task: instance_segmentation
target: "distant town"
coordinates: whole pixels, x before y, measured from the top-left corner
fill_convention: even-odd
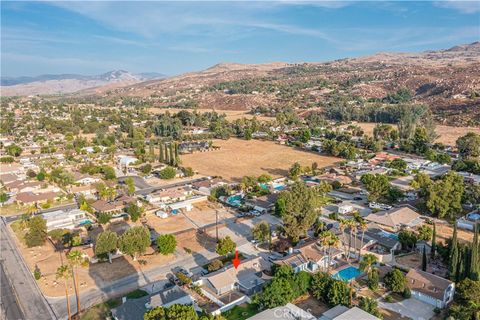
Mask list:
[[[303,113],[291,108],[237,112],[191,108],[175,109],[146,107],[126,98],[115,104],[68,97],[1,97],[0,149],[2,281],[2,306],[8,301],[10,314],[19,319],[114,319],[118,320],[191,319],[213,320],[312,319],[475,319],[479,316],[480,267],[479,246],[480,196],[480,130],[445,127],[440,130],[426,107],[407,103],[408,89],[392,92],[373,123],[334,119],[315,109]],[[241,263],[235,267],[232,261],[237,256]]]

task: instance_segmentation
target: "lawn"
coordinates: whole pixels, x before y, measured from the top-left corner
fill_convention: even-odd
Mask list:
[[[236,306],[230,310],[222,314],[227,320],[242,320],[247,319],[258,313],[259,311],[255,305],[251,304],[242,304],[244,305]]]
[[[104,303],[99,304],[90,308],[81,316],[81,320],[101,320],[109,318],[110,316],[111,309],[112,309],[120,305],[121,303],[120,299],[112,299]]]
[[[137,289],[127,294],[126,297],[128,299],[137,299],[148,295],[149,294],[145,291],[140,289]]]

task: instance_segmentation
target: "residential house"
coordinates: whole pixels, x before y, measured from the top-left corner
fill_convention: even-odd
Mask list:
[[[32,192],[26,192],[18,193],[16,196],[16,200],[15,200],[17,203],[27,205],[37,203],[45,203],[49,201],[53,201],[59,198],[63,193],[59,192],[55,192],[51,191],[51,192],[36,193]]]
[[[50,212],[44,213],[43,212],[42,216],[46,221],[47,231],[55,229],[73,229],[79,226],[84,222],[88,221],[88,216],[86,212],[82,210],[78,209],[71,210],[58,210]]]
[[[267,309],[247,319],[248,320],[273,320],[271,319],[280,320],[316,320],[317,318],[310,313],[311,312],[306,311],[291,303],[287,303],[285,306],[281,306],[271,309]]]
[[[211,313],[218,314],[228,310],[239,304],[250,301],[248,296],[260,291],[264,284],[270,277],[266,276],[262,271],[270,269],[270,263],[260,257],[254,257],[243,261],[236,270],[233,266],[226,267],[211,273],[194,283],[201,286],[202,293],[220,307]]]
[[[210,178],[192,183],[192,187],[197,190],[201,193],[208,195],[210,195],[212,190],[218,187],[228,185],[227,181],[220,178]]]
[[[439,276],[426,272],[414,269],[410,269],[406,276],[407,280],[407,285],[411,292],[414,298],[432,305],[439,308],[444,308],[453,300],[455,289],[455,283]]]
[[[409,206],[404,206],[402,207],[394,208],[388,211],[375,213],[371,213],[363,219],[376,224],[380,227],[388,230],[397,231],[404,227],[414,227],[422,222],[420,215]]]
[[[84,174],[76,172],[74,174],[74,182],[77,184],[85,185],[92,184],[96,183],[101,182],[101,179],[97,177],[91,176],[87,174]]]
[[[80,186],[72,186],[69,188],[69,192],[76,195],[80,195],[80,194],[87,198],[95,198],[96,193],[97,191],[95,187],[91,185],[82,185]]]
[[[148,202],[153,203],[164,203],[164,204],[181,201],[186,200],[188,196],[190,196],[194,193],[190,187],[181,187],[179,188],[175,188],[163,189],[147,195],[145,198]]]
[[[290,251],[289,255],[273,262],[277,265],[288,265],[292,267],[295,272],[305,271],[310,272],[315,272],[319,270],[326,270],[329,265],[335,265],[335,259],[340,257],[342,255],[342,251],[335,248],[328,248],[320,246],[315,239],[298,246]]]
[[[125,299],[121,305],[111,310],[112,315],[115,320],[144,320],[144,313],[153,308],[158,307],[168,307],[174,304],[190,305],[194,305],[194,301],[192,297],[180,287],[174,285],[174,287],[143,297],[136,299]]]
[[[92,208],[97,212],[101,213],[118,214],[124,211],[125,207],[129,204],[137,201],[136,199],[125,195],[121,195],[112,201],[107,201],[100,199],[91,204]]]
[[[210,146],[209,145],[208,141],[193,141],[189,142],[185,142],[181,143],[178,145],[178,149],[179,153],[184,153],[182,154],[188,153],[192,153],[196,151],[204,151],[208,150]]]
[[[325,311],[319,319],[320,320],[380,320],[380,319],[355,306],[351,308],[342,305],[338,305],[326,311]]]
[[[278,197],[278,193],[272,193],[274,194],[270,194],[246,200],[245,204],[250,206],[254,208],[253,209],[262,213],[266,213],[272,211],[273,211],[274,207],[275,207],[275,203]]]

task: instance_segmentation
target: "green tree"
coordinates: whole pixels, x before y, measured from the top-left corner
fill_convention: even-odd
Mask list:
[[[441,179],[432,184],[427,188],[426,197],[426,206],[429,211],[440,218],[446,217],[452,220],[455,220],[457,212],[462,212],[462,198],[464,191],[464,181],[463,177],[450,170],[448,173],[444,175]]]
[[[115,253],[118,247],[118,237],[116,233],[108,230],[107,230],[100,233],[97,238],[95,246],[95,255],[101,257],[103,257],[108,256],[109,253]]]
[[[400,158],[399,158],[392,160],[389,165],[389,167],[400,171],[403,171],[407,169],[407,162],[404,160]]]
[[[273,308],[284,305],[294,299],[294,292],[290,282],[283,278],[279,277],[275,277],[263,290],[262,294],[257,296],[258,301],[261,306],[265,308]]]
[[[134,194],[135,192],[135,186],[134,181],[132,177],[127,177],[124,182],[127,188],[127,192],[130,196]]]
[[[416,246],[417,240],[418,240],[416,234],[409,230],[403,230],[398,233],[398,239],[402,246],[403,251],[404,250],[408,250],[412,249]]]
[[[172,167],[168,166],[160,171],[159,174],[160,178],[163,179],[167,180],[175,178],[176,174],[176,169]]]
[[[390,183],[386,175],[376,174],[365,174],[361,176],[361,181],[365,186],[369,194],[368,197],[369,201],[376,201],[381,198],[387,196],[391,188]]]
[[[480,276],[480,254],[479,249],[480,251],[479,234],[479,230],[478,223],[476,223],[474,229],[474,236],[472,245],[471,249],[470,268],[470,278],[474,280],[479,280]]]
[[[236,246],[235,242],[228,236],[224,238],[219,240],[216,247],[216,251],[219,255],[224,256],[229,254],[233,254],[235,252]]]
[[[271,242],[271,231],[269,223],[265,221],[262,221],[254,227],[252,231],[254,239],[259,241],[263,243],[268,242],[270,246]]]
[[[136,202],[132,202],[128,204],[127,210],[126,210],[130,217],[133,222],[135,222],[141,217],[144,212],[144,208],[140,206],[138,206]]]
[[[296,162],[295,162],[289,170],[289,177],[295,180],[298,179],[298,178],[302,172],[302,171],[300,163]]]
[[[426,271],[427,269],[427,259],[426,248],[427,247],[423,246],[422,259],[422,271]]]
[[[20,156],[23,150],[23,149],[15,144],[8,145],[10,146],[5,147],[5,150],[7,154],[13,157],[17,157]]]
[[[66,264],[68,265],[62,265],[56,269],[56,279],[59,280],[63,280],[64,284],[66,301],[67,307],[68,320],[71,320],[71,312],[69,295],[68,286],[68,281],[71,279],[72,275],[72,271],[70,265]]]
[[[0,203],[4,203],[8,201],[9,197],[7,193],[4,192],[0,192]]]
[[[371,272],[368,274],[367,283],[368,287],[372,290],[375,291],[378,289],[379,283],[379,273],[377,268],[372,268]]]
[[[193,306],[187,305],[175,304],[168,307],[156,307],[148,311],[144,315],[144,320],[197,320],[198,316]]]
[[[369,313],[378,318],[382,319],[383,317],[381,313],[378,308],[378,302],[374,299],[367,297],[360,297],[359,300],[359,308]]]
[[[433,231],[431,227],[427,225],[421,225],[421,226],[417,228],[418,236],[418,240],[429,241],[431,240],[433,235]]]
[[[388,289],[392,291],[397,293],[401,293],[405,290],[407,282],[405,275],[402,271],[396,268],[386,274],[384,278],[385,285],[386,285]]]
[[[28,222],[28,226],[29,230],[25,235],[25,241],[28,247],[42,246],[47,238],[47,231],[46,220],[41,216],[36,216],[31,218],[30,218]]]
[[[359,266],[361,271],[366,272],[368,275],[373,270],[373,266],[378,262],[378,260],[376,256],[372,254],[365,254],[360,262],[360,264]]]
[[[480,135],[473,132],[468,132],[467,134],[457,139],[456,143],[458,151],[459,151],[462,156],[467,158],[470,157],[480,157]]]
[[[436,245],[437,247],[436,240],[436,225],[434,222],[433,227],[432,237],[431,246],[431,259],[433,259],[435,258],[436,250]]]
[[[454,223],[454,227],[452,239],[450,244],[448,270],[449,279],[454,280],[457,278],[459,257],[460,257],[458,240],[457,237],[457,225],[458,224]]]
[[[418,127],[420,128],[416,128],[412,140],[414,151],[418,154],[425,154],[425,153],[428,149],[429,138],[426,129],[422,127]]]
[[[276,207],[276,211],[283,221],[285,233],[290,237],[293,242],[298,242],[301,235],[305,235],[317,220],[318,216],[317,210],[324,204],[326,203],[325,193],[331,190],[330,186],[327,187],[323,184],[317,187],[309,188],[302,182],[297,182],[291,187],[289,191],[282,192],[277,199]]]
[[[126,231],[119,239],[119,247],[122,252],[131,256],[135,261],[138,256],[145,253],[147,248],[151,243],[150,238],[150,234],[149,230],[145,227],[141,226],[135,226]]]
[[[88,266],[88,260],[84,257],[82,252],[77,250],[72,250],[67,255],[67,260],[68,264],[71,268],[74,279],[74,286],[76,298],[77,306],[77,315],[80,316],[81,312],[81,303],[79,291],[78,270],[76,270],[80,267],[84,267]]]
[[[176,239],[174,235],[170,234],[165,234],[158,237],[157,238],[157,247],[159,252],[163,255],[168,255],[174,253],[177,245]]]
[[[103,224],[108,224],[112,217],[111,214],[104,212],[100,212],[97,217],[97,219],[98,223]]]
[[[350,292],[351,288],[344,281],[338,280],[333,280],[330,284],[329,289],[327,293],[327,303],[331,306],[339,305],[339,304],[347,306],[351,305],[350,304]]]

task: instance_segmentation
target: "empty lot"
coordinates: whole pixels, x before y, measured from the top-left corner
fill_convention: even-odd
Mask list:
[[[206,152],[181,155],[182,165],[191,167],[201,174],[215,176],[220,176],[226,179],[234,181],[239,181],[243,176],[250,175],[260,175],[266,173],[276,177],[283,176],[287,174],[289,168],[296,162],[300,162],[303,166],[310,165],[315,162],[321,167],[328,166],[342,160],[334,157],[323,156],[316,153],[304,151],[278,144],[272,141],[248,140],[232,139],[226,140],[215,140],[213,144],[221,149]]]

